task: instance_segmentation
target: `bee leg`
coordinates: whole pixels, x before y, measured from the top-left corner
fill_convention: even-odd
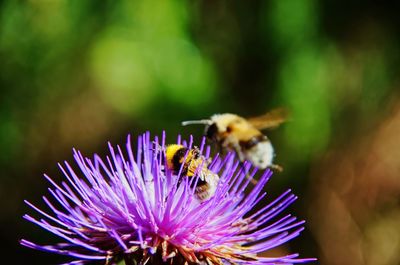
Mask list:
[[[232,145],[233,148],[236,152],[238,156],[240,161],[243,162],[245,161],[245,158],[243,153],[242,150],[241,146],[237,143],[236,143]]]
[[[217,148],[217,152],[222,155],[223,154],[225,153],[224,145],[225,147],[224,143],[219,141],[220,142],[214,142],[216,143],[215,145]]]
[[[239,159],[241,162],[241,166],[245,171],[244,164],[245,158],[240,145],[236,143],[236,144],[233,145],[233,147],[238,155]],[[250,177],[249,173],[247,171],[246,174],[246,178],[251,180],[249,181],[255,186],[258,182],[258,181]]]
[[[279,165],[275,164],[272,164],[267,167],[273,170],[278,172],[282,172],[283,171],[283,167]]]
[[[250,181],[254,186],[259,182],[253,178],[252,179],[247,171],[246,174],[246,178],[251,180]],[[242,165],[243,167],[243,162]]]

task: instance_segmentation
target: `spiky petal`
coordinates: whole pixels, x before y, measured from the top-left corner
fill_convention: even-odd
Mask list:
[[[74,150],[74,158],[80,170],[78,174],[67,162],[59,166],[67,180],[59,185],[49,177],[45,176],[52,186],[49,190],[53,203],[46,197],[42,198],[49,208],[48,212],[43,211],[27,201],[26,203],[45,218],[36,219],[26,214],[24,218],[59,237],[64,242],[53,245],[39,245],[23,239],[20,244],[30,248],[71,256],[76,258],[71,264],[101,261],[105,264],[112,264],[122,259],[128,264],[133,264],[133,261],[152,264],[166,262],[174,264],[196,263],[221,264],[225,263],[252,264],[287,264],[308,262],[314,259],[298,259],[298,253],[280,257],[258,257],[258,253],[274,248],[296,237],[303,229],[303,222],[289,215],[280,218],[276,217],[297,198],[289,190],[250,216],[249,212],[257,205],[264,201],[266,194],[261,191],[272,174],[269,170],[265,171],[254,188],[246,196],[245,191],[256,170],[247,165],[240,167],[233,154],[229,154],[223,159],[215,158],[209,167],[211,171],[219,175],[219,182],[214,195],[208,200],[201,202],[194,195],[196,178],[183,178],[168,170],[163,152],[154,147],[154,142],[164,150],[165,144],[165,133],[160,144],[158,138],[150,140],[150,134],[146,133],[138,138],[136,155],[134,154],[129,135],[125,154],[119,146],[115,148],[109,144],[110,154],[104,161],[96,154],[92,159],[86,158],[78,151]],[[191,148],[192,138],[189,143],[182,143]],[[207,159],[209,155],[208,148],[205,153]],[[200,148],[203,152],[204,139]]]

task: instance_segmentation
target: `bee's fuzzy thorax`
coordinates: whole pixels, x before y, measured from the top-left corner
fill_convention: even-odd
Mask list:
[[[212,115],[210,119],[217,127],[219,132],[225,132],[227,129],[230,123],[235,120],[240,118],[238,115],[230,113],[224,113],[222,114],[216,114]]]

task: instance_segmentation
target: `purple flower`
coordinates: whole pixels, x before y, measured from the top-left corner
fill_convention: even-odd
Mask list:
[[[129,135],[127,142],[125,155],[119,146],[115,149],[109,145],[111,155],[104,160],[96,155],[91,159],[83,157],[79,151],[74,151],[74,157],[80,169],[79,173],[74,171],[68,163],[60,167],[67,181],[57,185],[49,176],[45,176],[52,186],[49,190],[57,206],[46,197],[42,198],[49,208],[49,214],[26,201],[28,205],[42,215],[44,219],[36,219],[26,214],[24,218],[61,238],[63,242],[53,245],[39,245],[23,239],[20,244],[30,248],[71,256],[76,259],[68,264],[79,264],[97,261],[106,264],[114,264],[124,258],[126,264],[156,264],[164,262],[175,264],[196,263],[221,264],[225,263],[252,264],[281,264],[302,263],[315,259],[298,259],[298,253],[280,257],[261,257],[256,254],[285,243],[298,235],[303,229],[303,221],[298,221],[290,215],[278,218],[276,216],[297,198],[289,190],[256,212],[250,213],[254,207],[265,200],[265,194],[262,190],[272,173],[266,170],[254,188],[248,184],[256,172],[248,163],[243,168],[231,153],[223,159],[215,158],[208,168],[219,175],[220,179],[214,195],[208,200],[201,202],[194,195],[193,178],[179,177],[166,168],[165,154],[154,146],[161,146],[162,151],[165,146],[165,134],[159,143],[158,138],[151,140],[148,132],[138,138],[137,153],[133,153]],[[209,148],[206,148],[205,157],[209,158]],[[204,150],[204,139],[199,150]],[[183,143],[191,149],[192,139],[189,144]],[[252,189],[245,195],[245,188]]]

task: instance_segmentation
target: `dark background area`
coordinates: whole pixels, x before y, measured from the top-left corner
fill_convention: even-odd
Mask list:
[[[284,167],[284,171],[275,175],[266,187],[272,197],[290,187],[300,198],[289,210],[308,222],[301,236],[276,251],[277,253],[298,252],[304,257],[317,257],[320,264],[362,264],[387,265],[400,263],[400,100],[399,96],[400,22],[399,16],[400,4],[395,1],[323,1],[309,0],[235,1],[81,1],[77,0],[21,1],[0,1],[0,204],[0,229],[4,264],[55,264],[69,259],[20,247],[18,241],[21,237],[45,244],[57,241],[46,232],[22,219],[24,213],[34,214],[22,201],[26,199],[42,207],[41,196],[47,193],[48,184],[42,176],[45,172],[59,182],[63,177],[56,164],[65,160],[72,162],[72,146],[89,156],[93,153],[107,154],[106,143],[124,144],[128,132],[136,136],[149,129],[154,136],[166,129],[169,141],[173,141],[178,133],[186,137],[191,133],[199,140],[203,130],[202,126],[180,127],[180,121],[205,118],[215,113],[233,112],[245,117],[256,116],[276,107],[285,107],[291,111],[291,120],[278,129],[266,132],[276,149],[276,162]]]

